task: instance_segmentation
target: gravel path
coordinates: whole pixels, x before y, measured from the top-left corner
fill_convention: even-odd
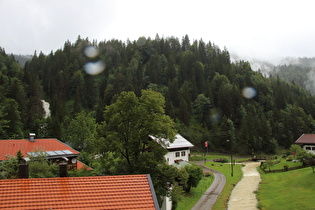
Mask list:
[[[246,165],[242,168],[243,172],[243,177],[240,182],[237,183],[231,194],[230,199],[228,203],[228,209],[231,210],[258,210],[257,205],[258,203],[256,198],[256,194],[254,193],[258,188],[261,178],[259,173],[256,168],[260,165],[260,162],[250,162],[244,164]]]

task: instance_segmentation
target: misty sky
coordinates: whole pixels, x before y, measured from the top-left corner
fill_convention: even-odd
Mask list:
[[[0,0],[0,46],[5,49],[7,53],[22,54],[33,54],[35,50],[46,54],[61,48],[67,39],[74,43],[79,34],[82,38],[99,41],[108,40],[114,38],[124,41],[137,39],[141,36],[150,37],[154,39],[157,33],[161,37],[167,37],[174,36],[180,39],[187,33],[191,41],[202,39],[206,42],[211,41],[222,49],[226,47],[230,53],[236,53],[241,56],[248,56],[266,59],[266,58],[291,56],[298,57],[315,57],[315,0],[301,0],[297,1],[267,0],[262,1],[254,0],[195,0],[191,1],[177,0],[95,0]]]

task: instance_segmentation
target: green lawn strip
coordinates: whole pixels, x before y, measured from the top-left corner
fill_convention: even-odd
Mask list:
[[[186,193],[185,194],[185,195],[181,197],[181,199],[178,203],[177,209],[182,210],[190,210],[197,202],[205,192],[211,185],[214,179],[214,176],[212,175],[208,177],[203,177],[196,188],[191,188],[190,192]]]
[[[271,166],[271,170],[284,169],[285,164],[286,165],[290,168],[298,166],[301,166],[302,164],[301,162],[297,162],[287,161],[286,160],[282,158],[283,159],[279,159],[280,162],[276,164],[272,167]]]
[[[211,162],[215,159],[227,159],[230,163],[230,155],[228,154],[214,153],[210,153],[205,156],[203,154],[199,153],[195,153],[190,157],[190,161],[204,161],[206,157],[206,161],[209,162],[209,161]],[[242,162],[246,161],[251,158],[247,156],[242,157],[242,156],[237,157],[233,156],[233,159],[235,159],[235,162]]]
[[[218,171],[224,174],[226,178],[226,184],[221,194],[219,195],[217,200],[215,204],[212,209],[214,210],[218,210],[227,209],[227,203],[230,196],[231,192],[236,184],[241,180],[242,176],[242,165],[238,164],[234,165],[234,170],[233,177],[231,177],[231,165],[229,164],[224,164],[218,163],[208,162],[204,165],[206,166],[213,169]]]
[[[259,207],[263,210],[270,210],[277,209],[275,210],[306,209],[313,209],[315,205],[314,192],[315,194],[315,175],[309,167],[301,169],[279,173],[271,173],[267,174],[261,173],[262,181],[260,184],[258,193]]]

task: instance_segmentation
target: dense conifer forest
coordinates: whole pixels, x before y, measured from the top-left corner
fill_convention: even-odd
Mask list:
[[[97,42],[78,37],[75,43],[66,41],[63,48],[49,54],[36,53],[22,68],[12,55],[6,54],[4,49],[0,49],[0,139],[25,138],[29,132],[35,132],[37,138],[53,137],[69,143],[77,149],[92,152],[86,146],[90,142],[75,142],[75,129],[84,130],[83,126],[75,128],[75,122],[80,120],[93,126],[85,131],[84,141],[98,141],[97,127],[104,121],[104,108],[114,102],[122,91],[133,91],[137,96],[141,96],[141,90],[150,89],[161,93],[165,98],[165,111],[176,123],[177,130],[196,146],[195,150],[202,150],[205,141],[209,141],[209,150],[218,151],[230,151],[230,145],[226,140],[231,140],[234,151],[244,154],[261,153],[273,153],[278,147],[287,148],[303,133],[312,133],[314,129],[315,107],[315,98],[306,90],[296,85],[282,80],[276,76],[264,77],[261,73],[253,71],[249,63],[245,61],[231,62],[228,50],[220,48],[211,42],[206,43],[202,40],[190,40],[188,34],[180,39],[175,37],[161,37],[157,35],[154,39],[142,37],[135,41],[110,40]],[[51,117],[45,118],[41,99],[50,103]],[[86,73],[87,65],[104,70],[99,73]],[[94,46],[92,55],[86,52],[89,46]]]

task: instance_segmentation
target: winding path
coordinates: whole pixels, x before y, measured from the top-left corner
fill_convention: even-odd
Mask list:
[[[258,188],[261,178],[259,173],[256,168],[260,165],[260,162],[249,162],[244,164],[246,165],[242,168],[243,172],[243,178],[237,184],[232,191],[228,204],[228,209],[231,210],[258,210],[257,205],[258,204],[255,192]]]
[[[210,187],[207,190],[193,207],[192,210],[208,210],[212,208],[219,194],[220,194],[224,187],[225,186],[226,178],[223,174],[217,171],[204,166],[202,163],[196,163],[199,165],[203,168],[204,171],[211,171],[214,175],[214,180]]]

